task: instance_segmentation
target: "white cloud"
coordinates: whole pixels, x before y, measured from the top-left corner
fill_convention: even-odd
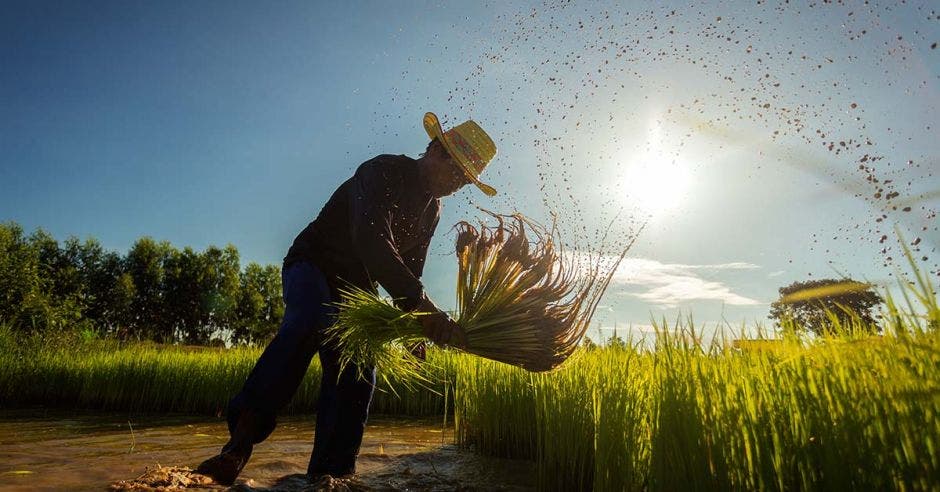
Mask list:
[[[768,276],[770,278],[774,278],[782,275],[786,272],[783,270],[779,270],[769,273]]]
[[[735,293],[727,286],[720,282],[701,278],[698,273],[704,271],[743,270],[760,269],[758,265],[741,262],[697,265],[681,264],[668,264],[649,259],[637,258],[625,258],[622,262],[612,278],[612,284],[628,287],[635,286],[643,288],[641,292],[629,291],[624,293],[651,303],[668,307],[675,307],[683,302],[699,300],[716,300],[731,305],[761,305],[760,301]]]

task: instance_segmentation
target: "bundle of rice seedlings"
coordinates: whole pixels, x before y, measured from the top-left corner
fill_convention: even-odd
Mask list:
[[[592,316],[613,274],[632,242],[610,263],[604,264],[602,254],[585,263],[582,257],[559,249],[559,236],[555,227],[547,229],[520,214],[502,215],[488,212],[496,224],[459,222],[457,226],[456,250],[458,266],[455,321],[466,331],[466,345],[460,349],[473,354],[538,372],[555,369],[574,352],[588,328]],[[419,317],[430,313],[404,312],[374,293],[355,288],[344,290],[337,321],[327,336],[341,347],[343,364],[377,365],[400,378],[419,377],[416,361],[407,350],[408,345],[423,339]]]
[[[430,313],[406,312],[395,306],[391,300],[354,286],[339,289],[343,301],[336,304],[339,309],[336,323],[326,330],[326,343],[332,343],[341,348],[339,361],[342,369],[351,363],[355,364],[360,372],[367,367],[379,367],[377,377],[385,382],[384,386],[393,390],[397,386],[388,379],[393,375],[401,385],[411,388],[414,382],[426,387],[429,382],[420,369],[420,362],[409,348],[425,340],[418,317]]]

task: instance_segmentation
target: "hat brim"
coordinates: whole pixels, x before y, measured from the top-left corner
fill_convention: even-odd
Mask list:
[[[432,140],[437,138],[462,169],[467,178],[485,194],[489,196],[495,196],[497,193],[494,188],[480,181],[473,173],[467,162],[463,161],[459,153],[456,152],[448,141],[444,137],[444,133],[439,121],[434,113],[429,112],[424,115],[423,124],[428,135]]]

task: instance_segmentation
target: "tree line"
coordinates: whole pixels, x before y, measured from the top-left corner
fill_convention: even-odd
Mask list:
[[[142,236],[125,255],[105,250],[96,239],[70,237],[61,243],[41,228],[27,236],[19,224],[0,222],[0,322],[17,330],[50,333],[74,330],[126,340],[150,340],[162,343],[211,344],[223,343],[256,345],[265,343],[276,333],[283,315],[280,266],[251,263],[241,269],[238,249],[231,244],[222,248],[210,246],[200,253],[187,246],[181,250],[166,242]],[[779,289],[780,299],[771,304],[770,317],[780,329],[784,325],[820,335],[850,329],[872,332],[880,331],[879,316],[874,312],[884,301],[869,284],[848,279],[825,279],[792,283]]]
[[[280,267],[252,262],[242,269],[237,248],[231,244],[221,248],[212,245],[200,252],[188,247],[179,250],[168,242],[142,236],[124,255],[104,249],[96,239],[70,237],[61,243],[41,228],[28,236],[16,222],[0,223],[0,321],[19,331],[60,332],[74,330],[127,340],[150,340],[162,343],[211,344],[263,344],[277,332],[283,313]]]

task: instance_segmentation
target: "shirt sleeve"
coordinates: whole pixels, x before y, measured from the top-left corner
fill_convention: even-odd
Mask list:
[[[405,310],[413,310],[418,306],[424,291],[422,283],[406,264],[395,243],[392,227],[392,212],[404,185],[399,174],[387,166],[373,163],[368,163],[361,166],[357,171],[350,190],[350,227],[355,251],[372,279],[378,282],[395,300],[396,305]]]

